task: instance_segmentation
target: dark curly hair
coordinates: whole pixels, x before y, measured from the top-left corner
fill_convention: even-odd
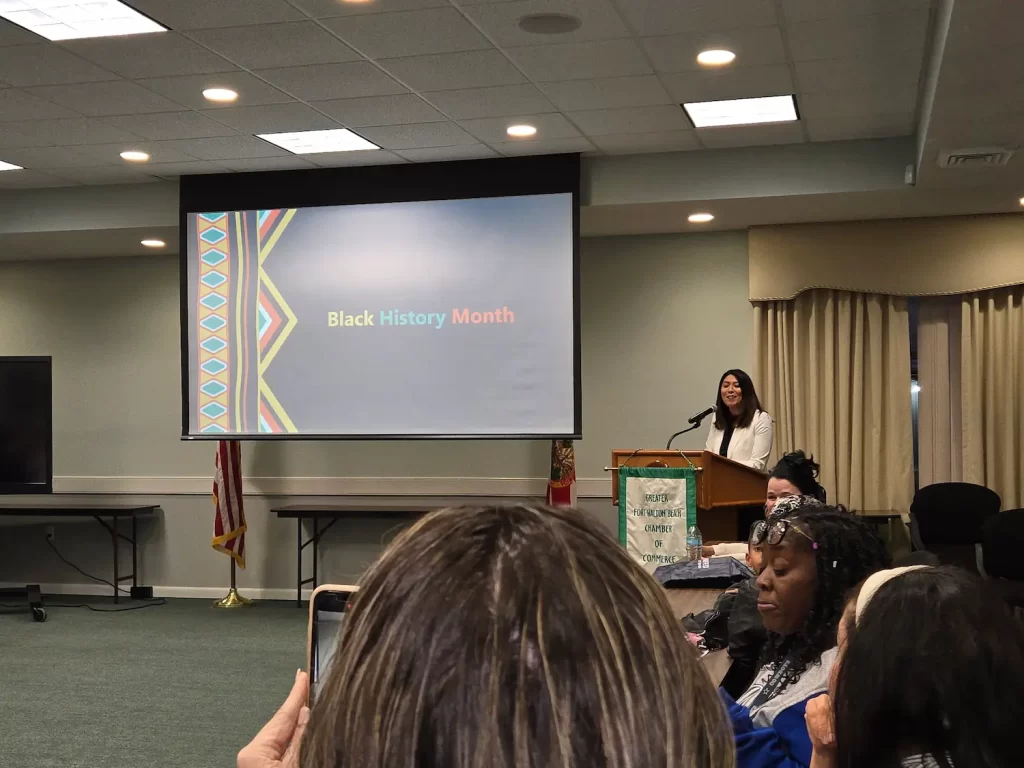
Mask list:
[[[801,449],[783,455],[769,473],[769,478],[776,478],[788,481],[801,491],[801,495],[813,497],[825,504],[826,498],[825,489],[819,484],[818,480],[820,465],[814,461],[813,456],[808,457]]]
[[[820,663],[821,654],[835,646],[838,626],[844,610],[847,594],[868,576],[876,571],[890,567],[891,557],[882,541],[870,525],[840,506],[813,506],[797,508],[790,513],[773,519],[785,519],[798,524],[818,545],[815,551],[816,581],[812,605],[801,629],[792,635],[782,636],[770,632],[762,653],[761,664],[773,664],[788,658],[792,665],[780,691],[797,680],[810,665]]]

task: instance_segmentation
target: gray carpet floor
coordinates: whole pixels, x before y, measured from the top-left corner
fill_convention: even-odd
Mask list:
[[[231,768],[238,750],[251,738],[286,697],[298,667],[304,666],[307,612],[290,602],[265,602],[237,611],[216,610],[208,600],[170,600],[167,604],[130,612],[101,614],[82,609],[51,607],[46,623],[33,623],[28,613],[0,608],[0,764],[4,768]],[[89,601],[98,607],[114,607],[95,598],[53,598],[48,603]]]

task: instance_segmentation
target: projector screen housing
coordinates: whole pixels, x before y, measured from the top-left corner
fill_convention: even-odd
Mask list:
[[[182,434],[184,439],[577,439],[581,434],[579,295],[579,156],[564,155],[443,163],[183,177],[180,185],[182,382]]]

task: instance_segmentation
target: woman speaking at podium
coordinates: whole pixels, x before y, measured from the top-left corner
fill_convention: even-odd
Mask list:
[[[760,471],[766,471],[766,465],[773,441],[773,427],[771,417],[762,409],[752,381],[746,373],[739,369],[729,369],[721,377],[717,396],[715,419],[707,438],[706,449]]]

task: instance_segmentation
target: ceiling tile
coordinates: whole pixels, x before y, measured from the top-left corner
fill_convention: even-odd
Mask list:
[[[96,160],[80,151],[82,148],[75,150],[55,146],[53,147],[25,148],[11,148],[0,151],[0,160],[18,165],[28,169],[41,169],[41,170],[82,166],[93,166],[97,164]],[[122,162],[118,156],[117,163]]]
[[[178,139],[187,139],[231,136],[236,134],[235,130],[196,112],[173,112],[147,115],[104,117],[104,122],[135,134],[143,138],[156,141]]]
[[[459,125],[482,141],[493,144],[510,141],[506,129],[514,123],[525,123],[535,126],[539,132],[532,139],[519,139],[519,141],[533,141],[574,137],[580,136],[580,132],[560,113],[536,115],[520,115],[513,118],[484,118],[460,121]]]
[[[919,57],[895,59],[887,57],[874,59],[832,59],[795,63],[795,70],[798,89],[801,93],[861,88],[887,88],[891,91],[894,86],[917,85],[920,76],[922,63]]]
[[[190,34],[192,38],[238,65],[250,69],[284,67],[352,61],[362,58],[357,53],[313,21],[290,23],[256,25],[195,31]]]
[[[118,79],[115,74],[93,65],[50,43],[43,45],[11,46],[0,48],[0,80],[10,85],[21,87],[102,81]]]
[[[535,82],[547,82],[651,74],[652,70],[637,43],[631,40],[612,40],[578,43],[556,44],[510,48],[507,52],[514,62]]]
[[[204,89],[215,87],[229,88],[238,92],[239,98],[234,104],[226,104],[221,108],[231,108],[241,104],[246,106],[291,102],[295,99],[247,72],[234,71],[212,75],[201,75],[146,79],[137,82],[142,85],[173,100],[186,107],[193,109],[215,109],[217,105],[206,100],[202,94]]]
[[[173,141],[167,142],[167,146],[181,151],[199,159],[212,161],[281,156],[287,156],[291,153],[267,142],[250,136],[234,136],[221,138],[207,138]]]
[[[693,71],[662,75],[661,79],[674,99],[679,102],[724,100],[790,94],[795,91],[789,69],[784,65],[761,67],[740,67],[733,69]]]
[[[92,118],[66,119],[8,123],[0,124],[0,146],[40,147],[111,143],[122,141],[137,141],[139,137],[133,134]]]
[[[422,95],[450,117],[457,120],[490,117],[499,117],[520,114],[544,113],[553,111],[553,105],[535,86],[528,84],[475,88],[427,92]]]
[[[342,167],[407,163],[405,159],[395,154],[381,150],[361,150],[357,151],[312,154],[302,156],[320,167]]]
[[[644,38],[640,41],[650,57],[656,72],[677,72],[701,69],[695,59],[702,50],[725,48],[735,53],[737,57],[734,67],[755,67],[785,63],[786,56],[780,28],[775,26],[733,29],[725,32],[700,32]]]
[[[644,106],[673,103],[673,100],[656,76],[649,75],[640,76],[569,81],[541,84],[541,89],[561,110],[584,110]]]
[[[71,51],[88,60],[130,79],[188,75],[222,72],[234,70],[235,66],[194,42],[174,33],[96,38],[68,41],[62,44]]]
[[[240,172],[271,171],[309,169],[319,167],[297,155],[288,157],[259,158],[235,160],[225,160],[220,163],[231,171]]]
[[[379,59],[485,49],[492,47],[486,38],[455,9],[451,7],[381,14],[368,14],[328,19],[322,23],[369,58]]]
[[[867,15],[908,10],[928,10],[933,0],[781,0],[781,7],[786,20],[790,23],[820,19],[839,18],[860,15]]]
[[[493,144],[492,147],[505,156],[514,156],[591,152],[595,149],[588,140],[582,137],[575,138],[548,139],[520,142],[513,141]]]
[[[335,0],[292,0],[294,5],[314,18],[325,18],[341,16],[372,14],[423,9],[427,8],[450,7],[450,0],[377,0],[365,3],[346,3]]]
[[[77,186],[77,183],[70,180],[56,177],[42,172],[30,170],[22,170],[20,171],[11,171],[0,173],[0,189],[16,189],[39,188],[71,186]]]
[[[95,167],[84,167],[68,168],[52,172],[63,178],[85,185],[125,184],[135,184],[159,181],[154,176],[132,168],[125,168],[114,166],[97,166]]]
[[[671,131],[685,131],[692,128],[680,105],[673,104],[639,107],[571,112],[569,116],[588,136]]]
[[[467,6],[463,10],[499,46],[525,46],[549,43],[562,43],[612,39],[629,37],[631,33],[609,0],[515,0],[511,2],[501,2]],[[518,22],[522,17],[537,13],[570,15],[583,21],[577,30],[567,33],[554,35],[530,33],[520,29]]]
[[[476,143],[476,139],[453,122],[434,122],[433,123],[411,124],[396,126],[384,126],[361,128],[358,133],[370,141],[385,149],[406,149],[463,145]]]
[[[148,173],[148,169],[154,164],[165,163],[195,161],[195,157],[160,142],[137,141],[85,146],[77,148],[78,153],[93,160],[89,165],[96,166],[103,164],[107,164],[137,169],[140,172]],[[136,150],[145,152],[150,155],[151,161],[147,163],[136,164],[125,161],[119,156],[121,151]]]
[[[416,94],[400,94],[396,95],[314,102],[311,105],[349,127],[357,127],[445,121],[448,119]]]
[[[687,151],[702,148],[693,130],[677,130],[632,134],[619,134],[593,137],[590,141],[601,150],[609,154],[634,154],[658,152]]]
[[[381,63],[383,67],[415,91],[449,90],[514,84],[523,82],[527,79],[497,50],[471,51],[391,59]]]
[[[39,36],[27,30],[4,19],[0,19],[0,46],[40,44],[41,39]]]
[[[122,80],[106,82],[50,86],[31,89],[31,93],[88,116],[122,115],[173,111],[181,109],[180,105],[137,84]]]
[[[918,90],[916,85],[906,86],[897,86],[890,88],[848,89],[826,92],[817,92],[801,94],[798,98],[798,107],[802,118],[842,117],[852,115],[876,115],[897,114],[914,110],[917,100]]]
[[[794,61],[807,61],[836,58],[852,58],[865,59],[902,52],[908,56],[923,58],[930,14],[925,10],[795,23],[787,26],[787,35],[790,52]]]
[[[305,101],[338,99],[403,93],[408,90],[368,61],[261,70],[257,74],[296,97]]]
[[[723,30],[744,27],[772,26],[778,24],[774,3],[767,0],[688,0],[685,10],[681,8],[680,0],[618,0],[618,5],[627,21],[643,36],[684,33],[695,31]]]
[[[334,129],[341,127],[335,121],[304,104],[290,103],[291,104],[270,105],[214,110],[204,113],[209,117],[241,132],[249,134]]]
[[[0,92],[0,122],[20,121],[42,119],[78,117],[78,113],[53,103],[30,93],[13,88],[2,88]]]
[[[905,136],[915,134],[915,117],[913,112],[894,115],[876,115],[835,118],[823,118],[805,121],[811,141],[827,141]]]
[[[717,148],[787,144],[804,142],[802,127],[799,122],[773,124],[699,129],[695,131],[703,144],[709,148]]]
[[[412,162],[432,162],[490,158],[499,156],[496,151],[485,145],[474,145],[434,148],[425,148],[401,150],[395,153]]]
[[[147,172],[166,178],[174,178],[185,175],[224,173],[228,170],[225,166],[208,161],[195,161],[172,163],[151,163],[147,165]]]
[[[130,4],[142,12],[171,29],[183,30],[281,22],[302,19],[304,15],[283,0],[131,0]]]

